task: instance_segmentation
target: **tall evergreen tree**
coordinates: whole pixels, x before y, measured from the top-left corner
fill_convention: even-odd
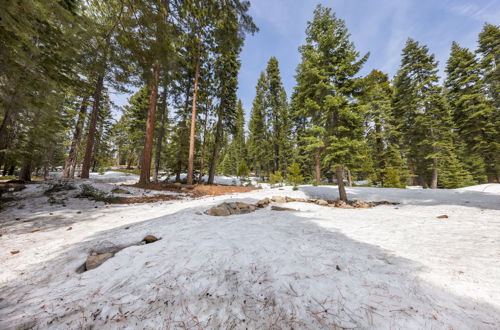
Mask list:
[[[309,22],[306,32],[306,44],[299,48],[302,58],[297,70],[296,78],[297,82],[294,93],[294,111],[305,118],[305,125],[304,138],[310,143],[306,149],[315,163],[316,181],[321,181],[322,171],[330,177],[333,173],[333,167],[338,164],[354,168],[363,144],[363,114],[355,99],[357,91],[356,76],[367,59],[368,54],[360,58],[359,54],[355,49],[354,44],[349,40],[350,36],[343,20],[337,18],[331,9],[318,5],[314,12],[313,20]]]
[[[493,111],[491,116],[488,121],[488,132],[484,135],[491,147],[491,154],[485,162],[488,180],[490,182],[500,182],[500,155],[498,151],[500,148],[500,60],[500,25],[485,24],[483,29],[479,36],[479,45],[477,51],[481,55],[482,79],[484,84],[488,91],[489,99],[492,103]]]
[[[402,186],[406,183],[407,171],[402,159],[397,140],[397,135],[393,125],[394,119],[391,105],[392,89],[389,79],[387,75],[377,70],[373,70],[363,81],[363,88],[360,98],[360,103],[366,115],[366,121],[368,145],[370,146],[373,162],[365,161],[365,164],[374,163],[375,173],[374,182],[386,186],[398,187]]]
[[[438,85],[437,64],[434,55],[429,54],[428,46],[422,46],[416,41],[409,38],[403,51],[402,64],[395,78],[395,88],[393,104],[396,128],[401,135],[400,145],[408,163],[409,168],[413,175],[417,177],[419,184],[425,187],[438,188],[439,171],[449,171],[446,166],[450,159],[456,158],[453,149],[453,128],[450,109],[444,97],[443,89]]]
[[[253,101],[251,114],[249,124],[249,135],[248,150],[251,168],[257,176],[264,176],[264,172],[268,174],[271,170],[267,167],[271,161],[272,154],[270,152],[270,142],[268,138],[268,134],[266,118],[266,108],[265,95],[267,88],[267,81],[265,73],[261,72],[259,79],[256,86],[256,95]]]
[[[453,42],[449,59],[446,68],[447,78],[445,82],[446,93],[453,113],[453,117],[458,133],[458,138],[462,141],[457,141],[457,145],[463,145],[467,149],[462,154],[465,158],[463,160],[465,164],[469,164],[475,168],[468,168],[474,175],[475,180],[483,183],[486,172],[484,165],[494,159],[496,153],[494,143],[489,137],[493,135],[496,128],[491,121],[493,117],[493,108],[485,93],[485,87],[481,75],[482,70],[475,54],[466,48],[462,48],[455,42]],[[483,162],[473,162],[477,158],[481,158]]]
[[[280,74],[279,65],[278,61],[275,57],[271,57],[268,63],[265,76],[267,80],[266,86],[265,97],[266,114],[271,146],[273,171],[285,170],[287,166],[287,157],[290,153],[289,138],[289,119],[287,98]]]

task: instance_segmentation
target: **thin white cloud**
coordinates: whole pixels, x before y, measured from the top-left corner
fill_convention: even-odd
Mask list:
[[[500,22],[500,6],[495,6],[495,4],[499,5],[499,1],[494,0],[485,5],[486,6],[481,6],[476,3],[466,3],[458,4],[451,6],[450,10],[455,14],[462,16],[469,17],[481,21],[496,24]]]

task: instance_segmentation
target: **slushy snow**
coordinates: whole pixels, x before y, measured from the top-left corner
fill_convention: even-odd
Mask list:
[[[48,204],[43,193],[48,185],[38,184],[18,193],[24,200],[16,202],[0,214],[0,328],[71,329],[160,329],[194,328],[229,329],[451,329],[500,329],[500,184],[453,190],[423,190],[368,188],[363,187],[347,188],[349,198],[370,201],[390,201],[402,204],[380,206],[369,209],[341,209],[296,202],[285,205],[298,211],[276,212],[267,207],[250,214],[211,218],[202,212],[224,201],[255,202],[264,197],[279,196],[332,199],[338,198],[335,186],[302,186],[295,192],[290,187],[256,190],[249,193],[133,205],[108,205],[83,199],[68,198],[66,206]],[[99,246],[125,246],[137,243],[148,233],[162,239],[152,244],[132,246],[124,249],[96,269],[81,273],[76,272],[91,252]],[[116,174],[109,174],[86,181],[103,188],[134,178]]]

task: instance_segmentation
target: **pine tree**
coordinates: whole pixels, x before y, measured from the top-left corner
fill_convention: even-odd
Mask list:
[[[360,58],[353,43],[349,40],[350,36],[343,20],[337,18],[331,10],[318,5],[314,12],[314,18],[308,25],[306,32],[306,44],[299,48],[302,60],[297,69],[297,86],[295,87],[293,104],[296,115],[303,115],[306,119],[303,139],[311,142],[306,149],[314,161],[317,183],[321,180],[322,166],[326,175],[331,176],[335,165],[340,164],[354,169],[359,159],[359,151],[363,143],[363,116],[361,108],[355,103],[357,74],[368,58],[368,54]]]
[[[268,166],[272,159],[271,149],[269,145],[268,132],[266,120],[266,110],[265,95],[267,88],[267,81],[265,73],[261,72],[259,79],[256,86],[256,95],[254,99],[249,124],[249,135],[248,150],[251,167],[257,176],[263,177],[265,173],[269,174],[270,170]]]
[[[482,80],[488,91],[489,100],[493,108],[491,115],[488,119],[488,123],[485,128],[484,137],[490,147],[485,158],[485,165],[489,182],[500,182],[500,154],[498,151],[500,148],[500,26],[497,25],[485,24],[482,31],[479,36],[479,46],[477,52],[481,55]]]
[[[269,133],[271,148],[273,168],[274,171],[286,169],[287,157],[289,153],[289,119],[287,97],[281,79],[278,60],[274,57],[271,57],[267,66],[265,76],[267,80],[265,94],[266,118],[267,129]]]
[[[388,76],[380,71],[374,70],[363,80],[363,89],[360,95],[360,103],[366,114],[366,122],[368,144],[371,150],[373,161],[371,161],[366,157],[363,162],[368,169],[364,172],[369,175],[370,171],[370,165],[375,167],[375,173],[374,182],[379,183],[383,186],[396,187],[401,187],[406,183],[407,171],[403,162],[401,156],[397,142],[397,135],[393,125],[394,119],[391,105],[392,89]]]
[[[482,158],[483,162],[475,165],[484,165],[484,163],[493,158],[495,154],[491,139],[485,138],[492,134],[493,127],[490,121],[493,115],[493,108],[487,98],[484,91],[484,84],[481,78],[481,70],[480,65],[475,55],[466,48],[462,48],[455,41],[452,45],[450,57],[446,68],[447,78],[445,82],[446,93],[453,112],[453,117],[458,133],[458,137],[461,141],[456,144],[461,144],[466,148],[463,154],[466,157],[465,164],[468,164],[467,159]],[[486,172],[484,167],[479,168],[469,168],[469,170],[475,173],[475,179],[483,183]]]
[[[292,162],[290,166],[287,167],[287,181],[292,184],[294,188],[303,183],[304,179],[300,166],[296,161]]]
[[[430,55],[427,46],[423,46],[409,38],[403,51],[402,64],[395,78],[395,89],[393,102],[394,116],[396,128],[401,135],[400,146],[407,159],[408,165],[414,176],[418,177],[418,183],[425,187],[438,188],[439,171],[446,171],[447,160],[456,157],[453,150],[453,128],[450,109],[444,97],[443,89],[438,85],[437,64],[434,55]]]

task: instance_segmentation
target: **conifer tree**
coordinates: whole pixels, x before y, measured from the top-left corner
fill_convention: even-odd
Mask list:
[[[438,188],[439,171],[446,171],[447,160],[456,157],[454,153],[451,112],[444,96],[443,89],[438,85],[437,62],[426,47],[409,38],[403,51],[402,64],[395,78],[395,89],[393,102],[394,116],[396,128],[401,135],[400,147],[404,147],[403,152],[406,156],[410,170],[418,179],[418,183],[425,187]]]
[[[406,183],[407,172],[401,156],[397,142],[397,135],[393,125],[394,119],[391,105],[392,89],[389,79],[387,75],[377,70],[373,70],[363,81],[363,89],[360,97],[360,103],[366,115],[366,121],[368,145],[374,161],[372,162],[365,158],[363,164],[374,164],[375,172],[374,182],[386,186],[401,187]]]
[[[269,145],[268,133],[266,119],[266,110],[265,95],[267,88],[267,81],[265,73],[261,72],[259,79],[256,86],[256,95],[253,101],[252,109],[249,124],[249,135],[248,150],[251,168],[257,176],[263,177],[264,173],[269,173],[268,165],[271,160],[271,155]]]
[[[491,117],[489,117],[487,130],[484,137],[490,146],[490,154],[485,161],[485,165],[489,182],[500,182],[500,154],[498,151],[500,148],[500,60],[500,25],[485,24],[482,31],[479,36],[479,45],[477,51],[481,57],[482,77],[483,82],[488,91],[489,100],[492,104],[493,110]]]
[[[471,159],[479,157],[483,159],[483,162],[474,164],[482,167],[477,168],[469,168],[478,182],[483,182],[486,172],[484,165],[495,157],[495,148],[492,140],[487,138],[493,135],[496,128],[492,125],[491,119],[493,118],[493,108],[485,93],[485,88],[483,80],[481,78],[481,67],[474,53],[465,48],[460,47],[455,41],[452,45],[450,57],[447,63],[446,71],[447,77],[445,85],[448,101],[453,112],[453,119],[457,129],[458,135],[457,139],[462,140],[456,145],[462,145],[466,148],[463,154],[466,158],[463,162],[471,164]]]
[[[267,80],[266,85],[265,97],[266,115],[267,119],[266,121],[270,139],[272,157],[273,171],[285,170],[287,166],[287,154],[289,157],[289,119],[287,99],[286,93],[283,86],[280,74],[278,61],[275,57],[271,57],[268,63],[265,76]]]
[[[363,117],[361,108],[355,103],[357,74],[368,58],[368,54],[360,58],[359,54],[355,49],[354,44],[349,40],[350,36],[343,20],[337,18],[331,9],[318,5],[314,12],[313,20],[308,23],[306,34],[306,44],[299,48],[302,60],[297,69],[297,85],[294,92],[294,112],[306,118],[304,134],[303,138],[309,140],[309,145],[306,149],[314,162],[317,182],[321,180],[322,167],[328,176],[333,173],[333,167],[339,164],[350,167],[355,167],[359,156],[359,150],[363,143]]]

